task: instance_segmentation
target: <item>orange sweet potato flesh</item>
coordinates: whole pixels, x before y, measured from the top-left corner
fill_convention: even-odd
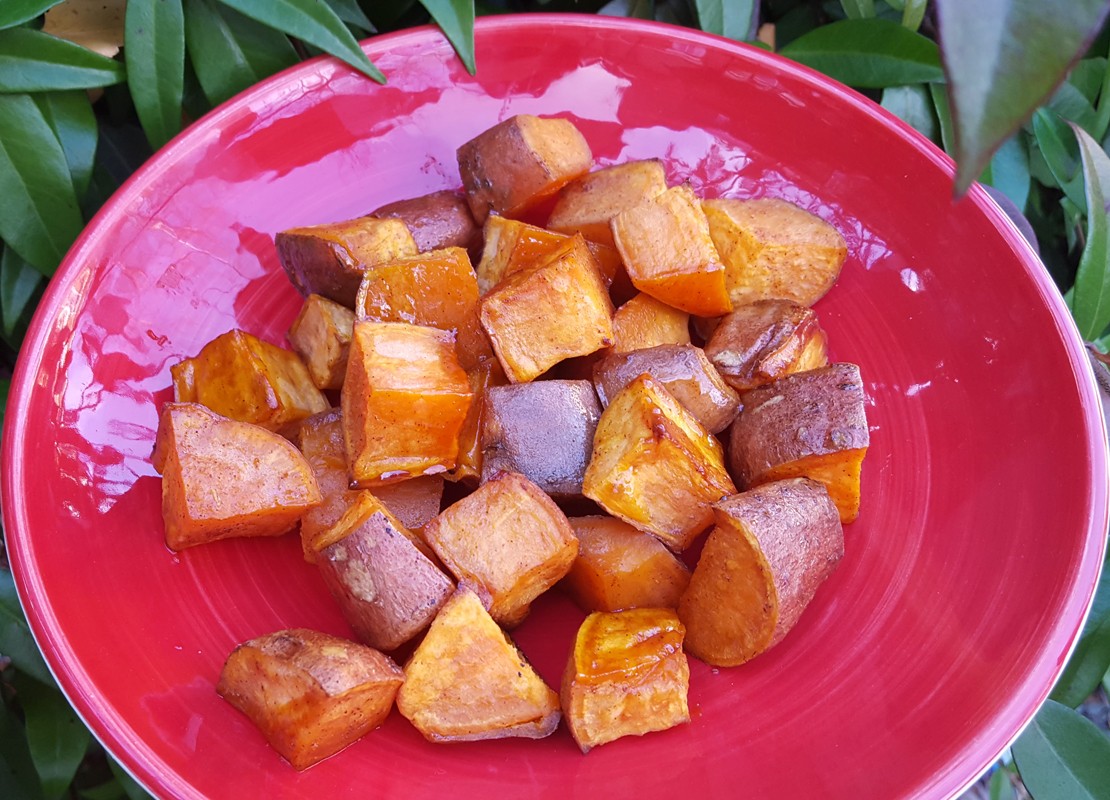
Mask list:
[[[454,331],[460,364],[465,370],[475,367],[479,359],[493,355],[489,341],[480,327],[477,315],[478,291],[476,276],[465,250],[459,247],[450,247],[372,266],[366,272],[356,297],[355,313],[358,318],[383,322],[402,322]]]
[[[654,197],[667,189],[664,167],[659,159],[629,162],[604,168],[587,174],[564,187],[547,221],[548,228],[565,233],[580,233],[589,240],[615,247],[610,223],[613,217],[647,197]]]
[[[689,329],[690,315],[643,293],[638,293],[618,308],[613,315],[613,352],[629,352],[665,344],[689,344],[691,340]]]
[[[387,651],[397,648],[425,629],[454,590],[454,583],[415,546],[414,537],[372,493],[363,490],[335,526],[320,534],[311,544],[317,552],[316,562],[324,581],[359,640],[372,647]]]
[[[602,516],[570,517],[571,525],[579,542],[578,555],[561,585],[584,611],[616,611],[633,608],[677,608],[679,598],[690,581],[690,570],[656,538],[612,517]]]
[[[731,313],[721,318],[705,345],[705,353],[727,383],[738,391],[744,391],[788,374],[819,368],[827,364],[826,336],[813,310],[788,300],[763,300],[739,306]]]
[[[748,487],[771,481],[804,476],[823,482],[839,511],[844,524],[853,521],[859,515],[861,467],[869,445],[869,430],[865,412],[863,388],[859,368],[854,364],[836,363],[818,369],[791,374],[742,394],[743,409],[730,431],[730,470],[739,484]]]
[[[644,373],[618,393],[603,412],[595,434],[593,454],[584,478],[583,493],[613,515],[660,538],[671,550],[682,551],[712,523],[712,503],[736,491],[724,465],[724,452],[720,444],[658,381]]]
[[[305,365],[295,353],[278,347],[240,330],[234,329],[218,336],[203,347],[198,355],[171,367],[176,402],[199,402],[222,416],[263,426],[272,430],[280,430],[328,407],[327,399],[314,384]]]
[[[510,639],[490,616],[476,594],[461,586],[442,608],[405,667],[405,681],[397,697],[397,709],[429,740],[435,742],[469,741],[510,737],[541,738],[551,734],[557,727],[560,717],[558,696],[536,673]]]
[[[497,358],[480,359],[478,364],[467,372],[473,394],[471,406],[458,438],[459,448],[456,467],[448,476],[450,480],[474,484],[480,479],[483,467],[483,447],[481,439],[485,415],[485,396],[491,387],[504,385],[509,383]]]
[[[419,251],[426,252],[448,247],[462,247],[473,253],[481,240],[481,230],[472,217],[467,201],[462,194],[448,189],[413,198],[392,202],[373,211],[369,216],[380,218],[396,218],[404,222],[411,234]]]
[[[167,546],[175,550],[230,537],[276,536],[292,530],[307,511],[321,502],[321,494],[310,468],[300,452],[284,438],[264,428],[223,417],[197,403],[167,403],[162,410],[152,461],[162,475],[162,509]]]
[[[680,345],[662,345],[625,353],[610,353],[600,360],[593,368],[594,383],[603,404],[639,375],[646,373],[658,380],[702,423],[710,433],[718,433],[729,426],[739,411],[739,396],[728,386],[700,348],[690,344]]]
[[[589,615],[580,627],[562,681],[560,697],[564,718],[573,737],[583,752],[623,737],[665,730],[690,720],[688,704],[689,668],[683,648],[684,627],[673,610],[642,608],[613,613],[597,612]]]
[[[481,485],[476,491],[453,504],[425,526],[422,534],[440,560],[460,583],[476,592],[495,620],[507,626],[518,624],[528,613],[531,602],[565,575],[577,555],[577,541],[564,514],[554,502],[532,482],[517,473],[501,473]]]
[[[558,118],[541,118],[529,115],[516,115],[485,131],[458,148],[457,155],[461,178],[474,219],[483,224],[490,213],[508,217],[519,217],[545,198],[554,194],[568,182],[586,173],[592,165],[592,154],[586,140],[571,121]]]
[[[305,300],[300,311],[288,331],[287,337],[294,350],[302,359],[315,386],[322,390],[337,390],[341,388],[346,369],[354,317],[352,310],[319,295],[311,294]]]
[[[387,323],[359,320],[355,325],[341,403],[348,465],[352,482],[363,488],[422,475],[443,473],[455,467],[458,450],[458,436],[467,415],[472,397],[469,380],[459,364],[452,332],[404,323]]]
[[[225,663],[216,688],[218,694],[246,715],[260,730],[271,746],[299,771],[335,754],[381,724],[389,714],[404,674],[387,656],[362,645],[308,629],[290,629],[258,637],[236,647]]]
[[[687,629],[686,651],[713,666],[735,666],[753,658],[777,644],[792,629],[821,584],[834,571],[844,552],[843,531],[837,510],[822,485],[804,478],[765,484],[716,504],[716,527],[710,532],[688,587],[680,599],[678,612]]]

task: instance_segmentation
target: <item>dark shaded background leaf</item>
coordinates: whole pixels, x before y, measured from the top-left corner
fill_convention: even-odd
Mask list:
[[[40,93],[32,96],[44,118],[54,132],[64,153],[78,198],[83,197],[87,190],[91,177],[98,139],[97,120],[87,93],[83,91],[72,91]]]
[[[421,0],[423,5],[448,38],[469,73],[474,74],[476,69],[473,36],[475,13],[474,0]]]
[[[1071,66],[1085,51],[1097,33],[1110,5],[1106,0],[1075,0],[1053,4],[1049,13],[1043,4],[1032,0],[996,0],[987,14],[981,5],[963,0],[937,0],[940,39],[945,43],[944,60],[955,130],[955,156],[958,163],[956,190],[962,193],[983,169],[992,152],[1053,92]]]
[[[3,0],[0,4],[0,29],[8,28],[13,26],[22,24],[36,18],[50,8],[60,3],[63,0]]]
[[[120,63],[65,40],[29,28],[14,28],[0,31],[0,92],[29,92],[100,87],[124,81],[124,68]]]
[[[1013,745],[1012,751],[1023,780],[1036,800],[1106,800],[1106,788],[1110,786],[1110,740],[1089,721],[1074,711],[1049,699],[1037,714],[1031,724]]]
[[[11,573],[5,569],[0,569],[0,653],[10,658],[14,666],[23,673],[47,685],[53,685],[53,680],[36,644],[23,614]]]
[[[858,19],[871,18],[875,17],[876,13],[874,0],[841,0],[841,5],[847,18],[852,19]]]
[[[0,797],[12,800],[40,800],[43,796],[37,774],[30,756],[30,752],[20,722],[5,704],[0,703]]]
[[[52,130],[36,104],[28,95],[0,95],[0,237],[43,274],[50,276],[83,225],[65,155]]]
[[[1035,113],[1032,121],[1035,140],[1046,165],[1050,171],[1054,182],[1077,207],[1086,210],[1086,204],[1080,155],[1075,139],[1067,123],[1056,114],[1047,108],[1041,108]]]
[[[780,50],[782,54],[824,73],[851,86],[862,88],[877,88],[943,80],[938,48],[934,42],[889,20],[875,19],[844,20],[820,27],[795,40]]]
[[[183,8],[180,0],[129,0],[126,7],[124,53],[129,74],[143,76],[141,80],[131,80],[128,85],[142,126],[153,148],[159,148],[168,142],[181,128],[185,48]]]
[[[340,19],[349,26],[352,26],[366,33],[374,33],[376,29],[356,0],[325,0]]]
[[[0,255],[0,317],[3,323],[4,336],[10,337],[23,316],[39,285],[42,277],[39,272],[21,258],[9,247],[4,247]]]
[[[752,0],[696,0],[696,7],[699,24],[702,30],[739,41],[750,40],[754,35],[759,15],[759,3]]]
[[[881,99],[881,105],[928,138],[935,141],[939,138],[939,128],[932,100],[926,87],[919,85],[889,87],[884,90]]]
[[[1100,580],[1086,624],[1074,651],[1051,694],[1053,700],[1073,708],[1083,702],[1098,686],[1110,667],[1110,550],[1104,560]]]
[[[77,716],[62,693],[58,690],[17,675],[16,685],[20,702],[24,712],[27,741],[32,761],[39,776],[44,796],[49,800],[62,797],[69,786],[88,748],[91,738],[89,731]]]
[[[190,60],[206,98],[214,107],[257,82],[297,62],[298,57],[288,38],[283,34],[212,0],[184,0],[186,46]]]
[[[262,23],[317,47],[357,69],[378,82],[384,83],[385,79],[379,70],[371,63],[350,32],[330,7],[314,0],[220,0],[226,5]]]

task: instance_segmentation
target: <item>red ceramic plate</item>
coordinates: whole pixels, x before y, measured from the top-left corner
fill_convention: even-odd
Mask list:
[[[1108,516],[1103,424],[1084,352],[1058,294],[1030,249],[980,189],[953,203],[950,160],[875,105],[823,78],[761,51],[683,29],[590,16],[485,18],[476,26],[478,76],[468,76],[439,32],[427,28],[373,39],[365,49],[390,80],[382,87],[329,60],[316,60],[271,79],[199,121],[141,170],[107,205],[74,247],[40,306],[13,385],[3,440],[5,530],[22,600],[38,641],[65,692],[101,740],[145,786],[166,797],[614,797],[937,798],[955,795],[995,759],[1044,700],[1081,628],[1100,565]],[[389,201],[459,184],[454,148],[482,130],[516,113],[563,115],[579,124],[601,164],[661,156],[671,176],[711,196],[781,196],[812,210],[842,230],[851,251],[840,281],[817,306],[835,357],[862,365],[873,441],[864,468],[863,515],[847,529],[847,555],[785,642],[747,666],[717,670],[692,663],[690,725],[580,753],[564,730],[545,740],[429,745],[399,715],[335,758],[298,774],[269,749],[245,718],[216,696],[213,684],[230,649],[244,639],[290,625],[349,632],[295,539],[222,542],[175,554],[163,546],[158,481],[149,458],[160,403],[170,398],[169,366],[228,328],[241,327],[280,343],[299,305],[276,260],[271,235],[287,227],[354,217]],[[517,638],[542,675],[556,685],[580,614],[556,595],[542,601]]]

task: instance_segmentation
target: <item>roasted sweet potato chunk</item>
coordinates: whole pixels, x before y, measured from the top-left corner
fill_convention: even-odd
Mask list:
[[[818,368],[827,364],[826,336],[812,309],[787,300],[764,300],[738,306],[732,313],[722,318],[706,343],[705,353],[727,383],[738,391],[744,391],[788,374]]]
[[[262,427],[220,416],[204,406],[193,403],[169,403],[163,406],[152,459],[156,469],[162,474],[162,511],[167,545],[174,550],[231,537],[277,536],[292,530],[307,511],[321,502],[321,495],[311,470],[300,452],[284,438]]]
[[[541,118],[529,115],[519,115],[510,118],[487,130],[458,148],[457,153],[460,174],[474,220],[483,224],[490,213],[515,218],[526,212],[541,200],[554,194],[568,182],[586,173],[592,165],[592,154],[585,139],[572,122],[558,118]]]
[[[613,315],[613,352],[628,352],[664,344],[689,344],[691,340],[689,329],[690,315],[643,293],[638,293],[618,308]]]
[[[481,239],[481,230],[474,220],[465,197],[460,193],[449,190],[443,190],[413,198],[392,202],[373,211],[369,216],[379,218],[395,218],[405,222],[420,253],[450,247],[461,247],[472,253],[476,251]]]
[[[355,324],[347,372],[341,402],[348,466],[352,482],[365,488],[400,479],[444,472],[455,467],[458,450],[458,436],[467,415],[472,395],[467,375],[459,365],[451,332],[404,323],[385,323],[359,320]]]
[[[502,472],[515,472],[524,475],[546,493],[558,498],[580,497],[584,473],[591,454],[594,432],[602,410],[592,384],[587,381],[544,380],[531,383],[489,387],[484,396],[485,409],[481,436],[483,452],[482,476],[485,481]]]
[[[404,676],[400,668],[382,653],[354,642],[306,629],[288,629],[259,637],[239,645],[230,655],[221,672],[216,692],[254,722],[271,746],[297,769],[301,771],[347,747],[382,723],[390,711]]]
[[[661,731],[688,722],[690,718],[688,706],[689,666],[682,648],[684,633],[682,624],[673,610],[642,608],[613,613],[597,612],[589,615],[580,627],[562,681],[560,698],[564,716],[571,734],[583,752],[625,736]]]
[[[287,337],[294,350],[303,360],[314,385],[321,390],[337,390],[341,388],[345,373],[355,315],[350,309],[320,295],[310,294],[305,300],[300,311],[288,331]]]
[[[510,639],[491,617],[475,593],[465,587],[459,587],[441,610],[405,667],[405,682],[397,697],[398,710],[429,740],[435,742],[468,741],[511,737],[542,738],[556,730],[560,717],[558,695],[539,677]]]
[[[565,575],[577,554],[577,541],[564,514],[546,494],[533,483],[517,473],[502,473],[483,484],[473,493],[453,504],[425,526],[422,534],[441,561],[460,583],[475,591],[497,621],[508,626],[516,625],[527,615],[531,602]]]
[[[459,435],[459,450],[456,467],[448,476],[450,480],[471,483],[477,483],[481,476],[483,465],[483,453],[481,436],[486,414],[484,398],[490,387],[507,385],[508,380],[497,358],[480,359],[478,364],[467,372],[473,396],[469,411]]]
[[[320,534],[311,544],[317,552],[316,562],[327,586],[360,641],[381,650],[393,650],[425,629],[454,590],[454,583],[414,545],[414,537],[372,493],[363,490],[334,526]]]
[[[610,398],[641,374],[649,374],[659,382],[713,434],[726,429],[739,411],[739,396],[724,381],[701,349],[693,345],[680,345],[663,345],[625,353],[609,353],[596,364],[593,371],[595,385],[603,405],[607,405]]]
[[[480,320],[510,381],[515,383],[526,382],[534,379],[562,360],[591,353],[612,343],[612,306],[596,262],[582,238],[577,235],[532,268],[514,273],[483,298],[480,307]]]
[[[806,478],[768,483],[754,489],[722,500],[715,506],[716,526],[708,537],[688,587],[680,599],[678,614],[687,628],[686,651],[715,667],[742,664],[778,643],[794,625],[818,589],[839,563],[844,551],[843,531],[836,508],[822,485]]]
[[[418,253],[417,245],[405,223],[401,219],[361,217],[348,221],[290,229],[279,233],[274,237],[279,260],[294,286],[302,295],[319,294],[352,309],[365,270],[371,265]]]
[[[593,454],[584,479],[583,493],[613,515],[660,538],[671,550],[682,551],[712,522],[712,503],[736,491],[724,465],[724,452],[719,442],[656,379],[643,374],[614,396],[600,418],[595,436]]]
[[[842,235],[831,225],[794,204],[778,199],[739,200],[733,199],[706,200],[703,204],[713,241],[725,266],[729,294],[734,305],[775,298],[791,300],[809,307],[823,296],[836,281],[846,257],[847,247]]]
[[[327,400],[314,384],[304,363],[296,354],[259,339],[251,334],[235,329],[218,336],[203,347],[198,355],[171,367],[176,402],[198,402],[223,416],[278,431],[328,407]]]
[[[615,243],[633,284],[640,290],[674,307],[699,316],[716,316],[732,310],[725,280],[725,271],[710,236],[708,224],[698,199],[688,186],[681,185],[645,199],[615,216],[611,223]]]
[[[859,514],[861,465],[869,445],[869,430],[865,414],[863,389],[859,368],[854,364],[836,363],[819,369],[791,374],[742,394],[743,409],[730,431],[730,468],[735,479],[746,488],[767,482],[796,477],[807,477],[824,484],[844,523],[852,522]]]
[[[615,247],[610,221],[618,214],[647,198],[656,196],[667,189],[666,177],[662,162],[656,159],[629,162],[603,168],[585,175],[564,187],[548,219],[547,226],[553,230],[569,234],[580,233],[588,240]]]
[[[689,569],[655,537],[634,528],[621,520],[606,516],[570,517],[569,522],[579,542],[578,555],[561,585],[585,611],[617,611],[632,608],[675,608],[690,579]]]

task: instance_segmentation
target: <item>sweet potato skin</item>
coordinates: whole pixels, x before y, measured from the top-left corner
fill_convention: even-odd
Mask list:
[[[460,193],[450,190],[442,190],[417,197],[397,201],[381,206],[370,213],[370,217],[399,219],[407,226],[419,251],[426,252],[448,247],[461,247],[473,254],[481,241],[481,230],[474,220],[465,197]]]
[[[555,730],[561,717],[558,696],[536,673],[510,639],[493,620],[476,594],[464,586],[460,586],[444,605],[405,667],[405,682],[397,696],[397,709],[431,742],[470,741],[511,737],[544,738]]]
[[[844,553],[843,531],[838,514],[823,485],[805,478],[769,483],[722,500],[715,507],[717,525],[709,535],[689,585],[679,601],[678,613],[687,628],[686,648],[689,653],[714,666],[733,666],[746,662],[780,642],[792,628],[820,586],[836,568]]]
[[[216,688],[218,694],[250,718],[267,740],[296,770],[303,770],[345,748],[382,723],[392,707],[397,692],[403,680],[403,673],[388,657],[372,649],[333,636],[305,629],[288,629],[253,639],[236,647],[224,665]]]
[[[614,613],[598,612],[589,615],[580,627],[562,681],[560,695],[564,718],[573,737],[583,752],[622,737],[664,730],[690,721],[688,703],[689,667],[683,648],[684,627],[673,610],[643,608]]]

